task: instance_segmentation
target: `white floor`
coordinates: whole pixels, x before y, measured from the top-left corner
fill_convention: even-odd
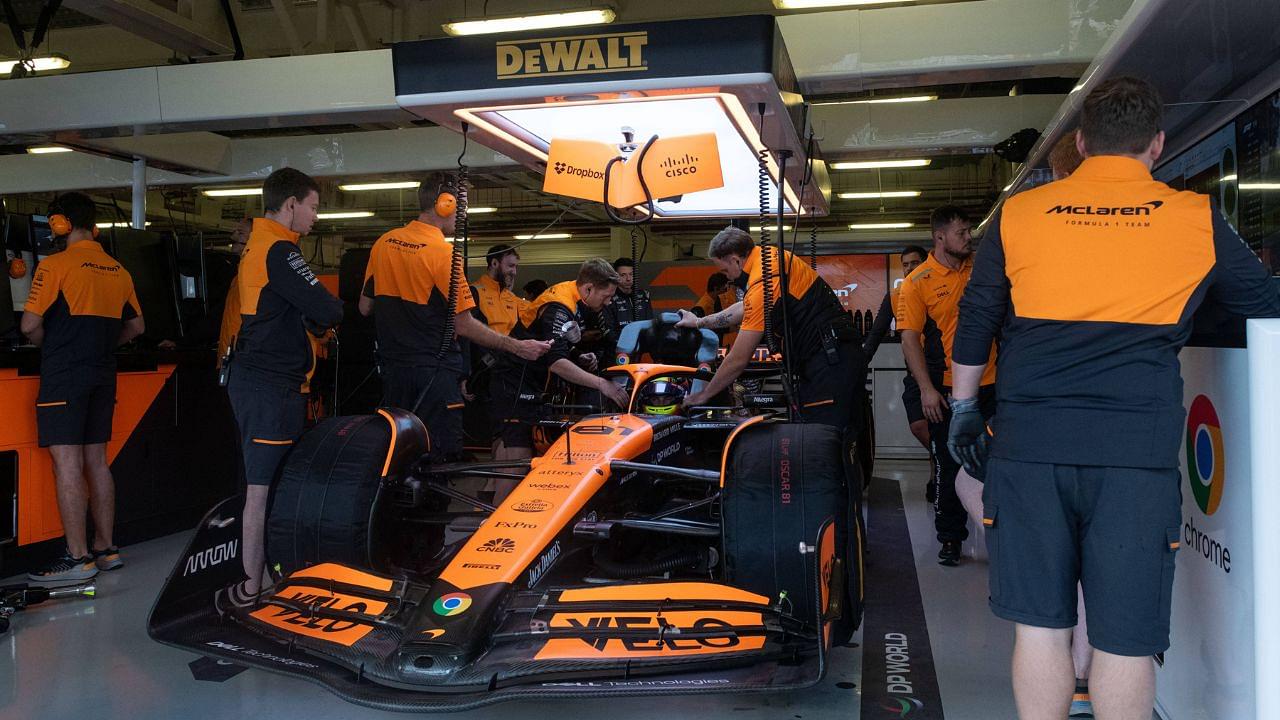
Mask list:
[[[125,548],[125,569],[99,576],[97,599],[52,602],[15,615],[10,632],[0,636],[0,718],[74,718],[147,720],[153,718],[225,718],[233,720],[356,718],[386,715],[345,703],[316,684],[250,670],[221,683],[193,681],[188,665],[196,656],[152,642],[145,633],[145,618],[161,584],[186,542],[186,533]],[[923,501],[927,464],[917,461],[886,461],[878,464],[876,476],[901,483],[945,715],[955,720],[998,720],[1015,717],[1008,670],[1013,628],[992,616],[986,606],[986,565],[970,542],[960,568],[937,566],[930,507]],[[830,673],[816,689],[793,694],[614,699],[608,701],[608,720],[657,717],[726,718],[898,718],[878,708],[861,711],[861,648],[835,650]],[[599,715],[601,708],[585,702],[543,701],[500,704],[456,717],[564,720],[589,713]]]

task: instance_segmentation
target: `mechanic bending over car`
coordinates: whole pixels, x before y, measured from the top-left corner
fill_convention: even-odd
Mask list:
[[[242,520],[242,563],[247,579],[218,591],[214,604],[222,613],[254,606],[261,591],[265,565],[263,532],[270,488],[290,447],[302,433],[305,420],[308,384],[315,365],[314,349],[307,333],[318,336],[342,321],[343,303],[319,283],[296,242],[314,226],[319,203],[319,186],[312,178],[294,168],[280,168],[265,179],[262,197],[266,217],[255,219],[236,277],[242,320],[230,361],[227,389],[241,437],[245,476],[247,485]]]
[[[502,423],[500,442],[494,458],[501,460],[530,458],[533,450],[532,426],[539,419],[545,393],[552,373],[575,385],[597,391],[620,407],[625,408],[629,399],[623,389],[613,382],[590,372],[595,369],[594,357],[584,361],[588,369],[579,366],[574,359],[575,349],[582,338],[580,305],[597,313],[609,302],[617,287],[618,275],[604,258],[591,258],[582,264],[576,280],[562,282],[550,287],[521,312],[519,320],[511,335],[527,342],[550,342],[551,350],[540,360],[504,355],[496,366],[491,384],[494,414]],[[497,486],[496,501],[500,502],[516,483]]]
[[[775,249],[768,247],[773,267],[770,293],[773,304],[772,328],[781,344],[783,336],[783,304],[775,301],[782,296],[780,266],[785,263],[788,285],[786,313],[790,326],[788,331],[794,347],[782,347],[782,353],[791,353],[792,365],[800,373],[797,392],[802,421],[836,426],[849,437],[857,434],[862,414],[854,410],[866,389],[853,379],[862,377],[866,367],[859,331],[828,285],[803,261],[796,261],[790,252]],[[746,273],[748,285],[742,302],[722,312],[701,319],[683,310],[677,326],[716,329],[732,326],[738,318],[742,321],[739,333],[722,364],[704,389],[685,398],[685,407],[703,405],[729,387],[742,373],[763,337],[765,327],[764,286],[761,262],[762,251],[746,231],[729,225],[710,241],[708,256],[731,282]],[[848,378],[846,383],[832,378]]]
[[[431,462],[459,459],[463,449],[463,401],[460,383],[468,373],[457,337],[462,337],[484,347],[508,352],[528,360],[540,358],[551,345],[534,339],[520,340],[498,333],[472,315],[475,302],[467,284],[461,256],[455,258],[452,245],[444,239],[455,231],[457,177],[449,173],[436,173],[424,179],[418,190],[420,216],[406,225],[386,232],[372,247],[358,308],[363,315],[373,314],[382,361],[383,405],[405,409],[417,415],[428,429]],[[456,331],[455,337],[446,337],[450,323]],[[451,281],[453,285],[454,307],[450,308]]]
[[[1171,594],[1182,523],[1179,451],[1184,415],[1178,353],[1190,336],[1193,314],[1208,295],[1234,314],[1249,317],[1280,317],[1280,301],[1265,268],[1207,195],[1172,190],[1149,172],[1163,152],[1162,99],[1149,82],[1121,76],[1099,84],[1083,101],[1076,147],[1086,159],[1068,178],[1012,196],[991,220],[962,301],[952,360],[954,377],[950,447],[970,472],[981,478],[985,465],[984,514],[990,553],[990,606],[997,616],[1016,623],[1012,670],[1015,700],[1022,720],[1064,718],[1073,697],[1072,626],[1076,624],[1076,584],[1082,580],[1093,656],[1088,688],[1098,718],[1151,718],[1156,684],[1152,656],[1169,649]],[[996,417],[990,440],[977,398],[993,337],[1003,331]],[[1110,208],[1086,219],[1059,211],[1063,208]],[[1146,258],[1141,274],[1128,271],[1132,256]]]

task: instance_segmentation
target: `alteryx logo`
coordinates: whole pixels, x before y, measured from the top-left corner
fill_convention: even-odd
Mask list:
[[[1225,481],[1225,459],[1223,439],[1219,418],[1211,401],[1204,395],[1199,395],[1193,401],[1188,414],[1186,442],[1186,456],[1189,482],[1193,496],[1197,505],[1205,515],[1213,515],[1220,507]]]
[[[896,698],[892,701],[884,703],[881,707],[890,713],[894,713],[896,718],[906,718],[910,717],[912,713],[923,708],[924,703],[916,698]]]

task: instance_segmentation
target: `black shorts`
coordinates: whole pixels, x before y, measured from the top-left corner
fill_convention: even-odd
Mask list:
[[[865,394],[866,363],[860,345],[852,340],[837,344],[835,358],[828,358],[825,352],[816,354],[802,361],[802,377],[798,389],[803,422],[829,425],[837,428],[853,437],[857,437],[864,419],[862,405]]]
[[[396,366],[387,364],[383,366],[382,377],[383,390],[382,405],[404,409],[415,413],[422,421],[428,432],[431,461],[444,462],[459,459],[463,449],[463,413],[465,404],[461,395],[459,374],[453,370],[414,366]]]
[[[1118,468],[1032,463],[992,458],[988,465],[983,501],[990,562],[990,604],[996,616],[1021,624],[1050,628],[1068,628],[1077,625],[1077,581],[1083,586],[1090,645],[1114,655],[1141,657],[1163,652],[1169,647],[1171,594],[1182,519],[1180,473],[1176,468]]]
[[[921,402],[921,392],[918,383],[909,371],[903,378],[904,389],[901,398],[909,426],[925,419]]]
[[[110,440],[116,396],[116,384],[74,388],[54,386],[47,388],[43,382],[40,387],[36,407],[38,443],[41,448],[57,445],[89,445],[106,443]]]
[[[270,487],[278,475],[285,457],[305,428],[307,396],[293,389],[236,379],[234,371],[227,388],[240,434],[246,484]]]

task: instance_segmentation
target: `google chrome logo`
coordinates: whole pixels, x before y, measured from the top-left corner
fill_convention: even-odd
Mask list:
[[[1193,401],[1188,416],[1186,447],[1189,483],[1197,505],[1207,515],[1213,515],[1220,506],[1225,478],[1225,458],[1219,418],[1211,401],[1205,395],[1199,395]]]
[[[464,593],[457,592],[444,595],[437,599],[433,605],[434,612],[439,615],[448,617],[458,615],[466,611],[472,605],[472,600],[470,596]]]

